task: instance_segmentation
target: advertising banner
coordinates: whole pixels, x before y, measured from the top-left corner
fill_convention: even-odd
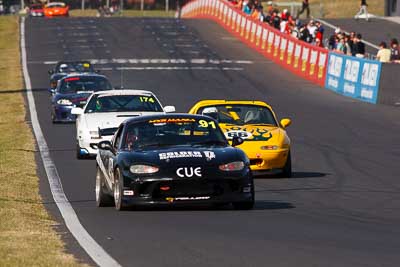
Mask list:
[[[362,59],[333,53],[329,53],[328,70],[327,68],[326,82],[325,86],[329,89],[343,95],[372,103],[377,103],[377,99],[379,90],[379,84],[381,69],[381,63],[377,61]]]

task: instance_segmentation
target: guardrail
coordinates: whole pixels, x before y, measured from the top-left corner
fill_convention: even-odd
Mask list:
[[[351,57],[334,53],[324,48],[317,47],[296,39],[289,35],[282,33],[276,29],[265,23],[260,22],[243,13],[228,2],[224,0],[194,0],[185,5],[179,13],[184,18],[206,18],[214,20],[227,30],[236,36],[249,46],[255,49],[267,58],[272,60],[294,73],[319,85],[340,94],[374,104],[383,102],[382,98],[386,98],[385,103],[392,102],[400,103],[400,97],[393,96],[394,93],[400,96],[400,93],[392,92],[386,94],[380,91],[381,82],[380,81],[382,66],[380,62],[374,60]],[[386,100],[391,97],[397,101]]]

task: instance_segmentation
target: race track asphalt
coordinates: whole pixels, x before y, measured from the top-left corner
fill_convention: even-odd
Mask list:
[[[267,60],[231,36],[214,22],[199,20],[112,18],[101,19],[89,18],[71,18],[67,19],[28,19],[26,27],[28,65],[40,122],[67,196],[85,228],[108,253],[124,266],[316,266],[398,266],[400,261],[400,184],[399,180],[400,144],[400,110],[393,107],[371,105],[337,95],[305,81]],[[117,87],[123,81],[125,88],[149,89],[155,92],[164,105],[176,105],[178,111],[186,111],[199,99],[258,99],[266,101],[272,105],[280,118],[289,117],[294,121],[288,130],[292,140],[294,179],[256,179],[256,208],[251,211],[235,211],[228,208],[220,210],[201,208],[117,212],[112,208],[96,208],[94,192],[95,164],[93,160],[75,160],[75,124],[51,124],[47,71],[54,65],[43,63],[65,59],[104,59],[103,63],[114,59],[132,59],[96,65]],[[42,196],[51,213],[63,223],[52,201],[46,178],[40,166]],[[92,263],[69,234],[65,234],[69,250],[88,263]],[[133,59],[185,59],[187,63],[152,61],[139,61]],[[208,59],[202,63],[190,59]],[[120,66],[128,68],[121,73]]]

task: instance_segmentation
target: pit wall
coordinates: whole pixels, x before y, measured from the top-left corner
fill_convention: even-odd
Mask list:
[[[343,95],[354,98],[374,104],[378,103],[381,70],[382,66],[380,62],[346,56],[334,53],[324,48],[317,47],[296,39],[275,29],[267,24],[252,18],[236,8],[229,2],[222,0],[193,0],[182,7],[179,15],[183,18],[202,18],[214,20],[249,46],[256,50],[264,56],[285,68],[293,73],[314,83]]]

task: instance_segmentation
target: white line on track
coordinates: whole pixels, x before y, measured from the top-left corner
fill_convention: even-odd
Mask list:
[[[122,64],[186,64],[190,63],[195,64],[208,64],[206,63],[213,64],[252,64],[255,62],[248,60],[240,60],[218,59],[204,59],[202,58],[184,59],[127,59],[114,58],[112,59],[85,59],[93,64],[111,64],[115,63]],[[37,61],[30,61],[29,64],[39,64],[52,65],[57,64],[58,61],[43,61],[45,62]]]
[[[237,68],[221,67],[223,68],[215,67],[117,67],[116,70],[224,70],[229,71],[227,70],[237,71],[241,71],[245,69],[241,68]],[[106,68],[102,68],[104,69],[99,69],[102,70],[110,70]]]
[[[68,229],[82,247],[93,260],[97,264],[100,266],[120,266],[118,262],[111,257],[89,234],[81,224],[77,215],[73,209],[64,192],[62,184],[55,165],[51,157],[47,144],[40,126],[35,105],[30,78],[27,66],[27,60],[25,34],[25,18],[21,17],[21,49],[23,73],[24,77],[31,120],[34,133],[48,180],[53,198],[63,218]]]

